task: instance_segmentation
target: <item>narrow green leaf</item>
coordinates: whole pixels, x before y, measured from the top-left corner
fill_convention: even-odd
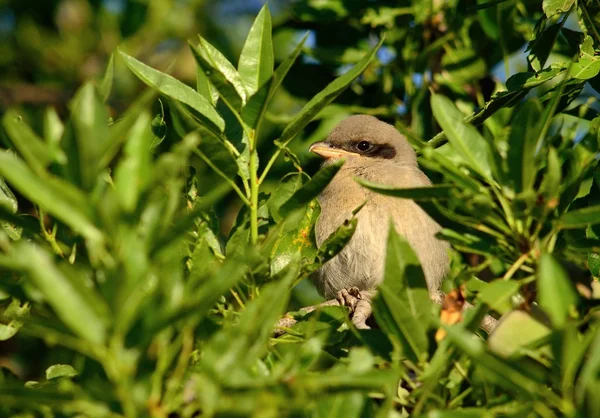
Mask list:
[[[306,182],[308,176],[303,173],[290,173],[280,180],[278,188],[272,193],[267,202],[269,213],[278,224],[284,219],[282,215],[280,215],[279,210],[283,204],[289,200]]]
[[[235,366],[256,364],[254,363],[267,350],[267,342],[272,333],[272,328],[287,305],[290,293],[290,287],[298,272],[297,263],[290,263],[287,269],[280,273],[280,277],[267,284],[261,289],[260,296],[249,303],[240,315],[239,323],[235,325],[228,323],[207,343],[203,351],[202,366],[223,379],[232,380],[231,369]]]
[[[551,25],[545,28],[547,20],[543,18],[536,25],[536,37],[530,43],[528,49],[531,51],[527,57],[527,60],[531,66],[531,68],[537,72],[543,69],[555,43],[562,25],[558,24]],[[543,25],[543,30],[540,32],[537,31],[539,25]]]
[[[197,111],[211,122],[222,132],[225,126],[224,121],[209,101],[205,97],[198,93],[188,86],[169,75],[156,70],[146,65],[121,51],[119,51],[127,66],[146,84],[151,87],[156,89],[165,95],[181,102],[189,106]]]
[[[398,234],[392,224],[390,224],[385,264],[385,278],[374,301],[373,307],[378,323],[390,339],[401,345],[406,356],[413,361],[419,362],[427,351],[428,341],[426,332],[431,320],[431,303],[426,281],[417,257],[407,240]]]
[[[246,124],[252,128],[256,128],[260,122],[266,110],[268,105],[277,91],[291,67],[301,53],[304,44],[308,36],[308,32],[302,39],[289,56],[282,61],[273,74],[269,82],[260,89],[248,99],[247,103],[242,110],[242,117]]]
[[[221,55],[214,56],[221,53],[213,47],[202,38],[198,47],[189,42],[189,46],[196,61],[199,67],[203,70],[205,75],[217,92],[220,98],[232,112],[239,113],[246,100],[246,93],[237,72],[225,58]],[[224,61],[228,65],[221,65]]]
[[[90,82],[79,89],[71,103],[71,118],[61,144],[69,161],[66,168],[70,181],[88,192],[95,186],[99,172],[105,168],[100,165],[101,158],[111,146],[108,125],[108,113],[105,106],[99,98],[95,88]]]
[[[39,205],[51,214],[87,238],[93,240],[98,241],[102,239],[102,234],[92,222],[92,210],[86,197],[81,191],[75,188],[70,184],[59,179],[47,175],[43,178],[37,176],[20,160],[8,152],[0,152],[0,174],[17,190],[32,202]]]
[[[540,306],[549,317],[555,327],[562,328],[565,324],[568,318],[572,317],[575,311],[578,298],[571,281],[567,273],[557,260],[550,254],[543,254],[540,258],[537,272],[538,292],[537,300]]]
[[[491,172],[491,150],[489,144],[472,125],[464,122],[464,115],[455,106],[449,98],[434,93],[431,99],[431,105],[434,116],[446,134],[452,147],[462,158],[470,169],[476,172],[489,181],[492,179]]]
[[[64,323],[76,333],[87,340],[99,344],[103,344],[105,338],[106,330],[103,320],[85,298],[45,252],[36,246],[28,243],[23,243],[15,249],[15,254],[26,266],[28,277],[43,294],[58,316]],[[100,304],[100,295],[95,297]]]
[[[114,178],[115,188],[123,209],[127,212],[132,212],[136,208],[139,196],[151,178],[151,146],[153,139],[150,123],[150,116],[147,112],[143,112],[140,116],[129,133],[127,142],[124,149],[124,155],[115,169],[115,176]]]
[[[451,196],[451,192],[457,188],[452,185],[437,185],[429,187],[400,188],[381,184],[355,177],[355,181],[367,188],[380,194],[406,199],[416,200],[449,199]]]
[[[565,213],[558,222],[558,226],[562,229],[570,229],[583,228],[600,223],[600,205],[593,206],[574,210]]]
[[[208,78],[203,69],[199,66],[197,66],[196,87],[197,91],[208,100],[211,105],[216,106],[219,95],[215,88],[210,82]]]
[[[546,204],[550,207],[556,207],[558,204],[558,199],[560,195],[561,183],[562,176],[561,169],[561,164],[556,150],[554,147],[550,146],[548,150],[548,159],[546,169],[546,173],[543,180],[542,188],[546,197]]]
[[[103,102],[105,102],[109,99],[112,88],[114,76],[114,54],[111,54],[102,80],[98,88],[100,94],[103,99]]]
[[[239,57],[238,70],[242,82],[246,89],[249,97],[255,94],[271,77],[273,73],[274,63],[273,47],[271,34],[272,30],[270,13],[267,5],[265,4],[260,11],[255,20],[250,30]]]
[[[14,147],[36,173],[43,173],[45,169],[49,164],[51,155],[44,141],[23,121],[21,116],[14,111],[8,111],[2,119],[2,124],[6,131]]]
[[[377,45],[369,52],[347,72],[332,82],[323,90],[313,97],[292,120],[288,124],[282,133],[279,141],[285,146],[326,106],[330,103],[350,85],[367,67],[382,44],[385,38],[383,36]]]
[[[311,271],[316,271],[316,269],[339,253],[342,250],[352,237],[356,229],[358,219],[354,217],[348,220],[347,220],[341,225],[329,236],[321,244],[318,249],[317,255],[319,262],[310,268]]]
[[[18,209],[18,203],[15,196],[7,185],[2,177],[0,177],[0,205],[7,209],[12,214],[16,213]]]
[[[279,212],[281,216],[285,218],[289,214],[295,210],[304,206],[317,197],[331,181],[340,169],[344,163],[344,160],[339,160],[322,168],[304,185],[281,206]]]
[[[541,116],[541,106],[538,101],[530,100],[518,107],[515,113],[515,117],[511,124],[511,129],[508,143],[507,164],[507,177],[512,184],[513,189],[518,193],[528,190],[533,186],[536,172],[536,163],[534,165],[536,141],[541,128],[540,124]]]
[[[67,164],[67,158],[61,147],[61,141],[64,133],[65,127],[59,116],[53,107],[48,107],[44,113],[43,136],[48,146],[49,156],[51,160],[63,165]]]

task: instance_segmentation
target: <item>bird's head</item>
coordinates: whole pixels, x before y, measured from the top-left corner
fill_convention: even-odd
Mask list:
[[[385,123],[370,115],[356,115],[348,118],[339,123],[331,132],[325,141],[313,143],[309,150],[328,160],[347,159],[349,163],[357,164],[362,166],[375,164],[383,162],[394,163],[405,165],[416,165],[416,154],[404,136],[399,133],[392,125]]]

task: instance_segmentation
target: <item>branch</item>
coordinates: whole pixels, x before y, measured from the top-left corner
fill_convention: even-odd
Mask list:
[[[273,333],[276,338],[286,333],[288,329],[291,327],[298,321],[292,317],[288,313],[277,322]],[[487,314],[483,319],[479,327],[488,333],[490,333],[496,327],[498,320]],[[332,299],[316,305],[308,306],[300,309],[301,312],[308,313],[325,306],[340,306],[340,302],[336,299]],[[438,291],[430,295],[432,301],[441,306],[443,304],[445,297],[445,293]],[[465,301],[463,307],[463,312],[468,309],[474,308],[474,306],[468,302]]]

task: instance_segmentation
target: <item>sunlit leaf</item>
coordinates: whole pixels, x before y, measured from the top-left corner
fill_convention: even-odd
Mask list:
[[[160,91],[160,93],[184,103],[197,111],[204,116],[216,126],[221,132],[224,128],[224,122],[222,118],[216,111],[212,104],[203,96],[186,85],[169,75],[156,70],[146,65],[121,51],[119,51],[120,56],[123,58],[127,66],[145,83],[149,86]]]

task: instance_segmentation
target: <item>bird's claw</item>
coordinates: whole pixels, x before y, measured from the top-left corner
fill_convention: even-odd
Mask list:
[[[337,301],[343,306],[348,306],[351,312],[353,324],[359,329],[371,329],[366,323],[372,312],[372,306],[369,298],[363,296],[357,287],[352,287],[347,289],[343,289],[337,293]]]
[[[338,292],[336,298],[341,306],[346,306],[350,309],[351,313],[354,312],[359,301],[362,297],[360,291],[357,287],[352,287],[347,289],[343,289]]]

